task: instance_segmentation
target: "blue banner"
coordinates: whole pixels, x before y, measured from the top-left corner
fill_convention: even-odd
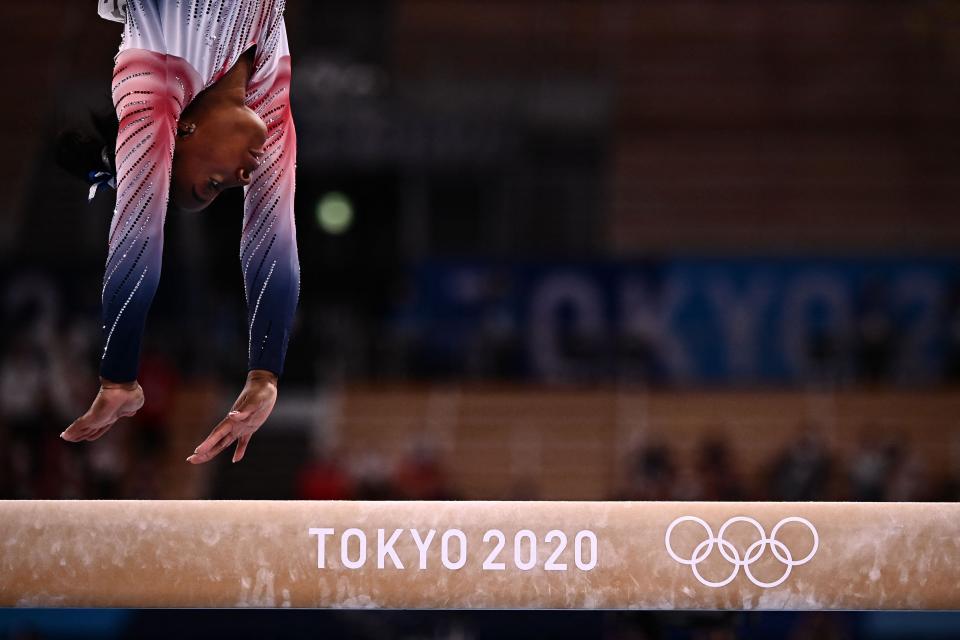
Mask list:
[[[501,264],[490,262],[432,262],[416,268],[411,295],[395,318],[396,328],[416,336],[422,366],[441,372],[526,376],[545,381],[582,380],[625,377],[672,384],[798,383],[825,376],[840,380],[879,380],[910,384],[937,383],[950,375],[960,338],[960,262],[951,260],[684,259],[641,262],[567,264]]]

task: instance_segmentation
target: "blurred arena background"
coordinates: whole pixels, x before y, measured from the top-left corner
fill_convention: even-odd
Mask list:
[[[960,136],[960,3],[955,0],[372,0],[289,2],[286,17],[294,63],[293,101],[299,141],[297,208],[303,294],[275,416],[257,433],[243,462],[190,467],[182,461],[223,414],[243,384],[246,347],[239,247],[240,195],[230,193],[204,214],[168,216],[163,278],[149,321],[141,378],[148,400],[142,412],[90,446],[66,445],[56,437],[87,405],[97,385],[99,294],[113,194],[86,203],[86,190],[53,164],[56,132],[109,105],[109,82],[119,27],[97,18],[92,2],[52,1],[0,5],[7,88],[2,108],[7,140],[0,171],[0,498],[956,500],[960,497]],[[332,614],[281,618],[275,634],[252,631],[276,618],[205,615],[196,628],[184,614],[71,613],[61,627],[9,612],[0,615],[0,632],[15,637],[167,637],[165,623],[187,638],[208,626],[274,638],[313,623],[336,637],[381,638],[568,637],[650,638],[805,637],[956,637],[958,618],[884,615],[645,616],[637,614]]]

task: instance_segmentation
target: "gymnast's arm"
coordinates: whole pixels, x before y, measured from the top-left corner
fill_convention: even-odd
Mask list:
[[[247,303],[248,347],[248,373],[246,385],[228,415],[187,460],[193,464],[206,462],[237,441],[233,462],[242,459],[252,434],[268,419],[276,400],[278,379],[281,374],[299,295],[300,276],[294,214],[296,135],[289,103],[290,57],[285,55],[278,60],[269,84],[257,90],[259,97],[249,103],[267,124],[267,137],[260,165],[251,176],[251,183],[245,188],[243,228],[241,236],[240,257]]]
[[[179,73],[187,73],[186,63],[178,58],[140,49],[128,49],[117,57],[111,92],[119,123],[116,147],[117,201],[110,227],[102,293],[102,347],[100,369],[101,388],[89,410],[60,435],[68,441],[95,440],[104,435],[118,418],[133,415],[144,404],[143,392],[136,380],[145,321],[159,281],[163,244],[163,230],[169,195],[171,166],[175,142],[175,129],[184,98],[175,79]]]

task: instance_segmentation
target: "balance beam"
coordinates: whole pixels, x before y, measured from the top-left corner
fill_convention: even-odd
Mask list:
[[[243,607],[571,609],[960,609],[960,504],[885,503],[521,502],[47,501],[0,501],[0,605],[75,607]]]

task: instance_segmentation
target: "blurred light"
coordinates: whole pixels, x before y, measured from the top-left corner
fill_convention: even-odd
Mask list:
[[[353,222],[354,212],[351,200],[341,192],[330,192],[321,197],[316,206],[316,213],[317,223],[323,231],[333,235],[338,235],[347,231]]]

